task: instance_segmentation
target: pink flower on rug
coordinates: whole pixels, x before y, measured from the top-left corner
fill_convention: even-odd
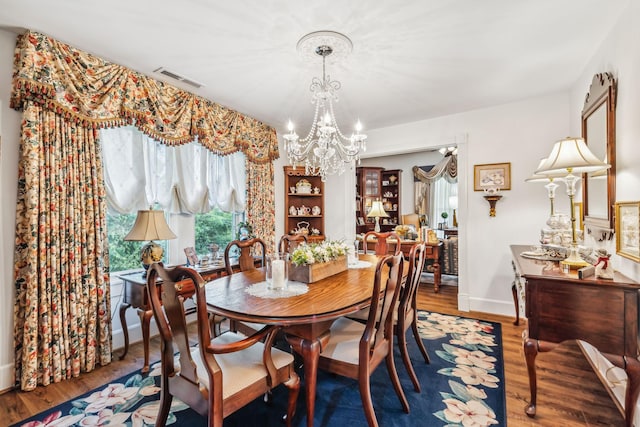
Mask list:
[[[498,424],[495,414],[490,408],[479,401],[471,400],[465,403],[456,399],[446,399],[442,401],[448,406],[444,411],[444,415],[448,421],[459,424],[465,427],[484,427]]]
[[[473,366],[466,366],[462,365],[452,369],[451,372],[452,375],[460,378],[466,385],[482,385],[489,388],[498,388],[499,378],[486,372],[484,369]]]
[[[61,417],[62,413],[61,411],[57,411],[46,416],[43,420],[39,421],[31,421],[24,424],[20,427],[67,427],[75,425],[78,421],[82,419],[84,415],[83,414],[75,415],[69,415]]]

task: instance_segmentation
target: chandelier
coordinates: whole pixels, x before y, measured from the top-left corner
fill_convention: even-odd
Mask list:
[[[314,117],[308,134],[302,139],[296,134],[292,121],[288,123],[288,133],[284,135],[285,143],[285,148],[289,162],[294,165],[304,165],[306,175],[319,175],[324,182],[327,175],[343,173],[347,164],[351,164],[360,159],[360,152],[366,149],[365,143],[367,136],[361,133],[362,126],[358,120],[355,126],[355,131],[349,138],[343,134],[338,125],[334,113],[333,102],[338,102],[337,92],[341,86],[340,81],[332,80],[326,73],[326,60],[329,55],[344,56],[351,52],[352,46],[350,39],[340,33],[329,31],[321,31],[308,34],[300,39],[297,46],[298,51],[307,56],[319,55],[322,59],[322,79],[313,77],[310,88],[312,95],[311,103],[315,105]]]

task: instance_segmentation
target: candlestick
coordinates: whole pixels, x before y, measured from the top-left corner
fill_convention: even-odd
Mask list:
[[[272,260],[272,289],[284,289],[286,284],[285,268],[285,264],[284,260],[278,259]]]

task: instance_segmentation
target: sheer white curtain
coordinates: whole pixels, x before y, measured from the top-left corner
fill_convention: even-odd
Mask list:
[[[430,213],[433,220],[432,226],[434,227],[441,222],[446,222],[449,227],[452,227],[453,217],[453,209],[450,204],[450,196],[457,196],[457,182],[452,183],[452,182],[447,181],[443,176],[435,181],[432,185],[433,198],[432,209]],[[446,212],[448,216],[446,220],[441,217],[442,212]]]
[[[109,209],[118,213],[130,213],[156,205],[172,214],[189,214],[204,213],[215,207],[227,212],[244,212],[246,202],[245,181],[245,160],[242,152],[222,157],[214,154],[195,142],[176,147],[167,146],[148,137],[132,126],[116,128],[100,130],[100,138],[104,160],[105,184]]]

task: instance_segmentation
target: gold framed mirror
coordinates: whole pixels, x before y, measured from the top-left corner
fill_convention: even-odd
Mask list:
[[[615,160],[616,82],[612,74],[607,72],[596,74],[593,78],[589,91],[586,96],[582,114],[582,135],[591,150],[598,158],[611,165],[610,169],[583,175],[583,221],[585,230],[599,240],[609,239],[613,238],[614,222],[615,180],[616,173]]]

